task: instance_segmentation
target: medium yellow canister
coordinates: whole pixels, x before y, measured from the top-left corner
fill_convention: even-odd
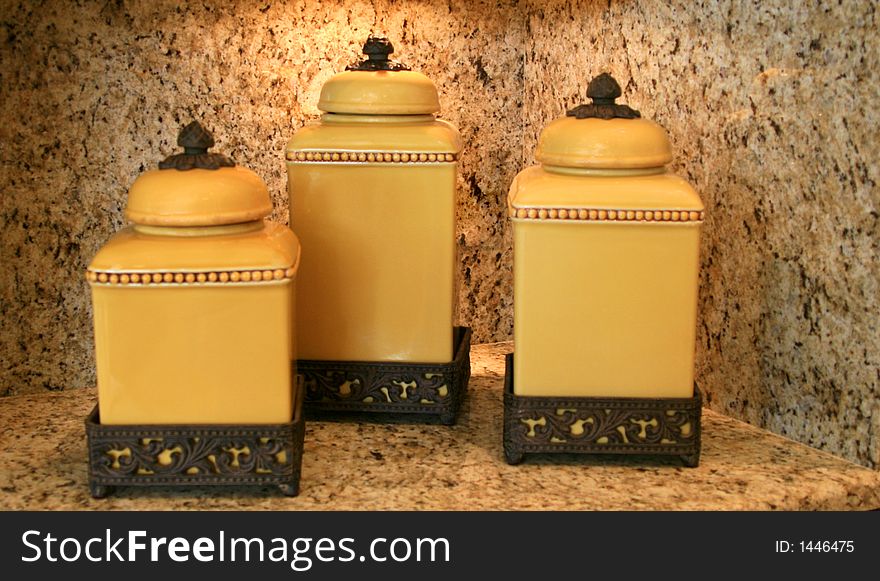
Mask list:
[[[294,406],[290,362],[294,355],[294,280],[299,260],[299,241],[289,228],[263,220],[272,210],[268,189],[256,174],[219,154],[207,152],[215,140],[195,121],[181,131],[178,142],[186,152],[172,156],[138,178],[130,190],[125,214],[134,223],[120,231],[99,251],[86,271],[93,299],[100,424],[269,424],[291,422]]]
[[[605,73],[591,81],[588,92],[593,104],[579,106],[548,125],[541,134],[536,154],[539,165],[525,169],[515,178],[509,193],[509,212],[514,224],[515,331],[514,394],[525,396],[596,396],[651,398],[688,398],[694,394],[694,348],[696,327],[700,232],[705,209],[697,193],[685,180],[670,173],[665,167],[673,155],[664,129],[627,106],[614,103],[622,92],[615,80]]]
[[[323,86],[318,106],[324,113],[319,121],[298,131],[289,142],[286,154],[291,205],[291,222],[306,249],[299,279],[297,309],[297,354],[302,360],[447,363],[453,359],[453,321],[455,254],[454,227],[457,162],[461,146],[459,133],[452,125],[435,117],[439,109],[437,89],[427,77],[387,58],[394,49],[388,39],[371,37],[363,48],[368,58],[335,75]]]

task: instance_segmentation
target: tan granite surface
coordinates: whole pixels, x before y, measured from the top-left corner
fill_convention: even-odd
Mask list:
[[[101,244],[121,225],[126,190],[138,173],[172,151],[177,126],[196,116],[213,129],[222,149],[266,178],[275,199],[277,221],[287,221],[282,150],[291,133],[314,116],[320,84],[355,57],[360,41],[372,30],[392,36],[401,58],[431,76],[440,86],[443,115],[460,125],[465,141],[457,216],[460,258],[459,320],[473,326],[477,341],[509,339],[512,329],[511,247],[503,200],[510,180],[531,157],[541,126],[582,99],[590,76],[608,69],[624,84],[625,99],[670,130],[676,157],[673,168],[696,184],[707,204],[698,351],[699,378],[710,407],[869,466],[880,467],[880,335],[876,324],[880,293],[877,104],[880,93],[880,40],[875,3],[864,1],[801,3],[782,0],[637,2],[578,1],[254,2],[240,1],[108,3],[55,1],[1,3],[0,79],[0,396],[89,386],[94,383],[90,306],[81,271]]]
[[[310,422],[307,426],[300,497],[286,498],[273,489],[252,487],[239,489],[120,489],[103,501],[89,497],[83,419],[95,402],[93,389],[72,390],[64,393],[16,396],[0,400],[0,509],[338,509],[507,509],[770,510],[874,509],[880,507],[880,474],[708,410],[704,410],[703,456],[698,468],[683,468],[677,459],[624,458],[620,459],[566,455],[528,456],[521,466],[507,466],[501,451],[503,359],[511,344],[477,345],[472,351],[473,374],[469,392],[457,426],[397,424]]]
[[[623,87],[624,100],[668,129],[675,154],[672,169],[693,182],[706,203],[697,354],[699,384],[707,392],[708,407],[867,465],[880,468],[880,190],[880,140],[877,136],[880,95],[880,34],[876,2],[791,2],[786,0],[637,2],[559,1],[529,2],[524,107],[526,118],[523,148],[529,163],[540,128],[571,106],[584,101],[588,79],[603,71],[611,71]]]

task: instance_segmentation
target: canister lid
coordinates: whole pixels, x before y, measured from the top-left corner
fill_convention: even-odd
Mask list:
[[[535,158],[543,164],[567,167],[605,169],[633,169],[663,166],[672,160],[671,147],[665,130],[658,124],[642,118],[640,113],[626,105],[614,103],[622,93],[620,86],[611,75],[604,73],[590,81],[587,93],[593,103],[581,105],[567,112],[566,116],[552,122],[541,132]]]
[[[214,144],[213,135],[194,120],[180,131],[177,142],[184,149],[183,153],[173,155],[160,162],[158,170],[150,170],[140,175],[130,189],[125,214],[128,219],[138,224],[162,226],[208,226],[241,223],[260,219],[271,213],[272,205],[268,190],[264,182],[251,170],[238,166],[226,156],[208,151]]]
[[[437,89],[431,80],[421,73],[411,71],[409,67],[401,63],[390,60],[388,56],[395,51],[388,38],[371,36],[366,41],[363,51],[367,58],[347,67],[346,71],[333,76],[322,88],[318,106],[319,110],[331,113],[388,115],[416,115],[437,113],[440,109]]]

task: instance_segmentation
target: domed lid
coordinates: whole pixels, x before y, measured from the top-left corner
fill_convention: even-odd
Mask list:
[[[347,67],[345,71],[334,76],[322,86],[318,107],[322,111],[333,113],[389,115],[408,115],[431,114],[438,112],[440,108],[437,90],[433,82],[421,73],[411,71],[408,66],[388,59],[394,51],[393,45],[384,37],[371,36],[366,41],[363,51],[367,58]]]
[[[137,224],[161,226],[208,226],[241,223],[260,219],[271,213],[272,205],[268,190],[263,181],[253,171],[238,166],[226,156],[206,151],[215,144],[212,135],[194,120],[180,131],[177,143],[185,149],[183,153],[173,155],[160,162],[158,170],[150,170],[139,176],[130,189],[125,214],[128,219]]]
[[[581,105],[567,112],[566,116],[552,122],[541,132],[535,158],[543,164],[568,167],[602,169],[633,169],[663,166],[672,160],[671,149],[666,132],[660,125],[642,118],[640,113],[626,105],[614,103],[622,93],[619,84],[606,72],[590,81],[587,93],[593,103]]]

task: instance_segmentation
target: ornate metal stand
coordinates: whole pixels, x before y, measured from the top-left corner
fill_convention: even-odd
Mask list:
[[[505,458],[510,465],[519,464],[527,453],[562,453],[675,455],[680,457],[686,466],[695,467],[699,464],[700,445],[701,396],[696,387],[693,398],[553,397],[520,396],[514,395],[513,354],[507,354],[506,359],[503,441]]]
[[[298,495],[305,423],[301,413],[303,392],[300,386],[296,391],[293,421],[284,424],[220,425],[143,425],[115,426],[101,425],[98,406],[94,408],[86,420],[89,461],[89,485],[93,498],[104,498],[118,486],[144,486],[277,485],[285,495]]]
[[[308,412],[322,414],[329,412],[375,412],[397,415],[436,417],[445,425],[453,425],[466,392],[470,373],[470,360],[469,356],[471,329],[457,326],[454,330],[454,360],[446,364],[399,363],[303,360],[297,361],[297,371],[303,378],[306,396],[306,408]]]

